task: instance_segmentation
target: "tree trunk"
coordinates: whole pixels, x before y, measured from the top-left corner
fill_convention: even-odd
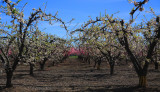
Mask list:
[[[110,75],[113,75],[114,73],[114,65],[115,65],[113,61],[111,62],[109,62],[110,68]]]
[[[55,62],[52,62],[52,66],[55,66]]]
[[[147,80],[146,76],[139,76],[139,87],[146,87],[147,85]]]
[[[49,58],[44,58],[43,62],[38,63],[40,64],[40,70],[44,70],[44,66],[46,62],[48,59]]]
[[[34,65],[32,63],[28,63],[30,64],[30,75],[33,76],[33,69]]]
[[[158,62],[153,63],[155,64],[155,70],[158,70]]]
[[[6,88],[12,87],[13,86],[11,81],[12,81],[13,72],[11,68],[7,69],[6,70],[6,75],[7,79],[6,84]]]
[[[98,63],[97,70],[100,70],[100,65]]]
[[[97,61],[95,61],[95,63],[93,67],[95,68],[97,63]]]
[[[100,70],[101,61],[98,61],[97,71],[98,70]]]
[[[88,64],[90,64],[90,59],[89,56],[87,62],[88,60]]]
[[[128,59],[126,59],[126,63],[128,66]]]
[[[44,70],[44,63],[40,63],[40,70]]]

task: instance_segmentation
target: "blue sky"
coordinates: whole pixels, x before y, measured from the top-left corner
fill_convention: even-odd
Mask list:
[[[40,8],[38,7],[44,8],[44,6],[47,2],[47,5],[46,12],[54,14],[58,11],[58,17],[62,18],[62,20],[66,21],[66,22],[71,20],[73,18],[75,19],[72,23],[69,28],[70,30],[74,30],[75,25],[77,25],[76,28],[80,27],[83,23],[90,19],[89,16],[94,19],[98,16],[100,15],[100,11],[103,16],[105,13],[105,9],[106,11],[106,13],[110,15],[119,11],[120,12],[113,17],[119,17],[126,20],[127,22],[130,18],[130,16],[129,14],[131,10],[134,6],[133,3],[128,3],[128,1],[126,0],[22,0],[18,6],[20,9],[25,3],[29,2],[28,3],[24,10],[25,16],[26,17],[28,17],[33,8]],[[62,28],[59,27],[59,25],[61,24],[57,23],[53,25],[49,25],[49,24],[45,22],[41,22],[39,25],[40,29],[47,33],[51,34],[55,34],[58,36],[66,38],[66,31]],[[148,11],[150,10],[149,7],[152,7],[157,15],[160,15],[160,4],[159,6],[160,0],[149,0],[149,2],[148,3],[144,5],[145,10],[142,12],[141,12],[136,21],[137,23],[140,22],[143,17],[144,13],[146,15],[148,19],[152,17],[152,14],[147,13],[144,11]],[[0,15],[2,19],[5,19],[5,16]],[[140,12],[138,10],[135,15]],[[10,0],[13,1],[18,1],[16,0]],[[141,0],[136,0],[139,1]],[[43,30],[44,29],[46,30]]]

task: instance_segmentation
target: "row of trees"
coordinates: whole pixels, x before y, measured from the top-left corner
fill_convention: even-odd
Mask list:
[[[110,16],[106,14],[103,16],[96,17],[96,20],[90,20],[80,28],[72,32],[72,33],[76,32],[80,32],[79,36],[76,40],[78,44],[79,50],[81,53],[80,57],[89,63],[91,58],[95,61],[95,67],[98,63],[97,69],[99,69],[102,61],[104,57],[108,62],[110,66],[110,74],[113,75],[114,71],[115,60],[125,60],[129,58],[132,63],[139,78],[139,87],[146,87],[146,83],[147,79],[146,78],[150,62],[153,61],[155,64],[157,70],[158,68],[158,62],[157,56],[160,52],[158,45],[157,45],[159,41],[160,37],[160,19],[158,15],[148,21],[144,21],[140,24],[136,25],[133,25],[134,19],[133,14],[139,9],[141,12],[143,9],[142,5],[149,1],[148,0],[144,0],[141,2],[133,2],[136,8],[131,11],[131,18],[129,22],[125,22],[122,18],[114,18],[113,15]],[[33,67],[35,63],[39,63],[40,68],[42,71],[47,60],[54,60],[53,65],[57,62],[61,62],[67,58],[67,52],[70,48],[67,47],[71,45],[72,38],[70,41],[64,39],[43,33],[38,29],[38,25],[39,21],[46,21],[52,24],[52,22],[60,22],[64,28],[68,31],[65,23],[61,19],[57,17],[57,14],[54,15],[45,13],[41,8],[37,9],[33,9],[33,11],[29,17],[26,20],[23,14],[25,5],[21,10],[16,7],[20,1],[14,2],[8,0],[4,0],[3,3],[4,5],[0,6],[1,13],[5,14],[10,17],[11,20],[9,24],[6,24],[1,21],[0,26],[0,58],[0,62],[3,64],[7,79],[6,83],[6,87],[11,87],[12,85],[11,81],[13,76],[14,71],[20,62],[27,63],[30,65],[30,74],[33,75]]]
[[[91,47],[87,49],[91,51],[90,55],[91,54],[95,53],[93,56],[98,64],[98,68],[101,63],[102,59],[101,61],[102,56],[105,56],[110,66],[110,74],[113,74],[115,62],[118,58],[119,59],[123,58],[123,60],[129,58],[130,60],[133,64],[135,70],[139,78],[139,86],[142,87],[146,87],[147,83],[146,81],[147,81],[146,77],[147,75],[150,62],[154,62],[155,64],[155,69],[158,69],[158,59],[159,51],[160,47],[159,47],[158,43],[160,43],[160,17],[156,15],[155,14],[151,8],[151,12],[156,16],[154,17],[148,21],[144,21],[139,24],[133,24],[135,20],[133,16],[135,12],[139,9],[141,12],[143,9],[142,5],[148,2],[148,0],[145,0],[141,2],[135,2],[134,0],[134,4],[136,8],[131,11],[131,18],[129,22],[127,22],[120,18],[116,18],[112,17],[115,15],[108,16],[110,15],[106,14],[104,16],[96,17],[96,20],[91,19],[85,24],[81,28],[71,32],[71,34],[76,33],[74,32],[79,32],[79,38],[75,38],[76,40],[79,39],[78,41],[78,45],[81,46]],[[92,52],[91,49],[95,49]],[[127,55],[129,56],[125,57],[123,57]],[[89,46],[85,45],[89,44]],[[98,50],[100,51],[95,51]]]
[[[26,18],[24,16],[24,12],[25,4],[22,9],[16,8],[16,7],[21,0],[16,1],[18,2],[13,2],[9,0],[4,0],[2,5],[0,7],[0,11],[7,16],[10,17],[10,23],[6,24],[5,22],[0,20],[1,21],[0,26],[0,61],[2,64],[6,74],[6,79],[7,79],[6,83],[6,87],[11,87],[12,85],[12,80],[13,74],[17,67],[19,63],[26,63],[30,65],[30,74],[33,75],[33,69],[34,64],[39,63],[41,71],[42,69],[43,71],[46,61],[53,58],[56,60],[58,59],[58,61],[56,62],[63,61],[67,56],[63,54],[65,49],[69,49],[66,47],[70,42],[64,39],[51,35],[46,34],[41,32],[38,28],[38,25],[39,21],[46,21],[51,24],[53,23],[51,22],[59,22],[61,23],[63,28],[67,29],[66,25],[61,19],[57,17],[57,14],[54,15],[45,13],[41,8],[37,9],[33,9],[33,12],[31,12],[31,15]],[[53,63],[55,62],[54,60]]]

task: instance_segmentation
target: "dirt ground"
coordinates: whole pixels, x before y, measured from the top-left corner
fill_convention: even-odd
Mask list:
[[[146,89],[140,88],[137,87],[138,83],[138,78],[133,68],[130,64],[126,65],[122,65],[120,66],[116,65],[114,75],[111,76],[109,73],[109,67],[106,62],[103,63],[101,69],[97,70],[93,68],[93,64],[82,63],[79,59],[67,59],[66,61],[60,64],[55,66],[49,67],[46,66],[44,71],[39,71],[37,67],[34,72],[34,76],[30,76],[29,73],[29,67],[27,66],[18,66],[17,70],[15,71],[14,76],[12,82],[14,86],[12,88],[4,89],[3,88],[5,85],[6,78],[5,77],[5,73],[0,73],[0,92],[56,92],[54,91],[63,92],[67,91],[70,92],[74,91],[85,92],[160,92],[160,71],[158,71],[154,70],[153,66],[151,64],[148,74],[147,78],[148,80],[148,86]]]

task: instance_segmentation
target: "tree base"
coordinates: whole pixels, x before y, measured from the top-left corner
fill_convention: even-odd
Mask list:
[[[98,65],[97,68],[97,70],[100,70],[100,65]]]
[[[147,86],[147,81],[146,76],[139,76],[139,87],[141,87],[146,88]]]

